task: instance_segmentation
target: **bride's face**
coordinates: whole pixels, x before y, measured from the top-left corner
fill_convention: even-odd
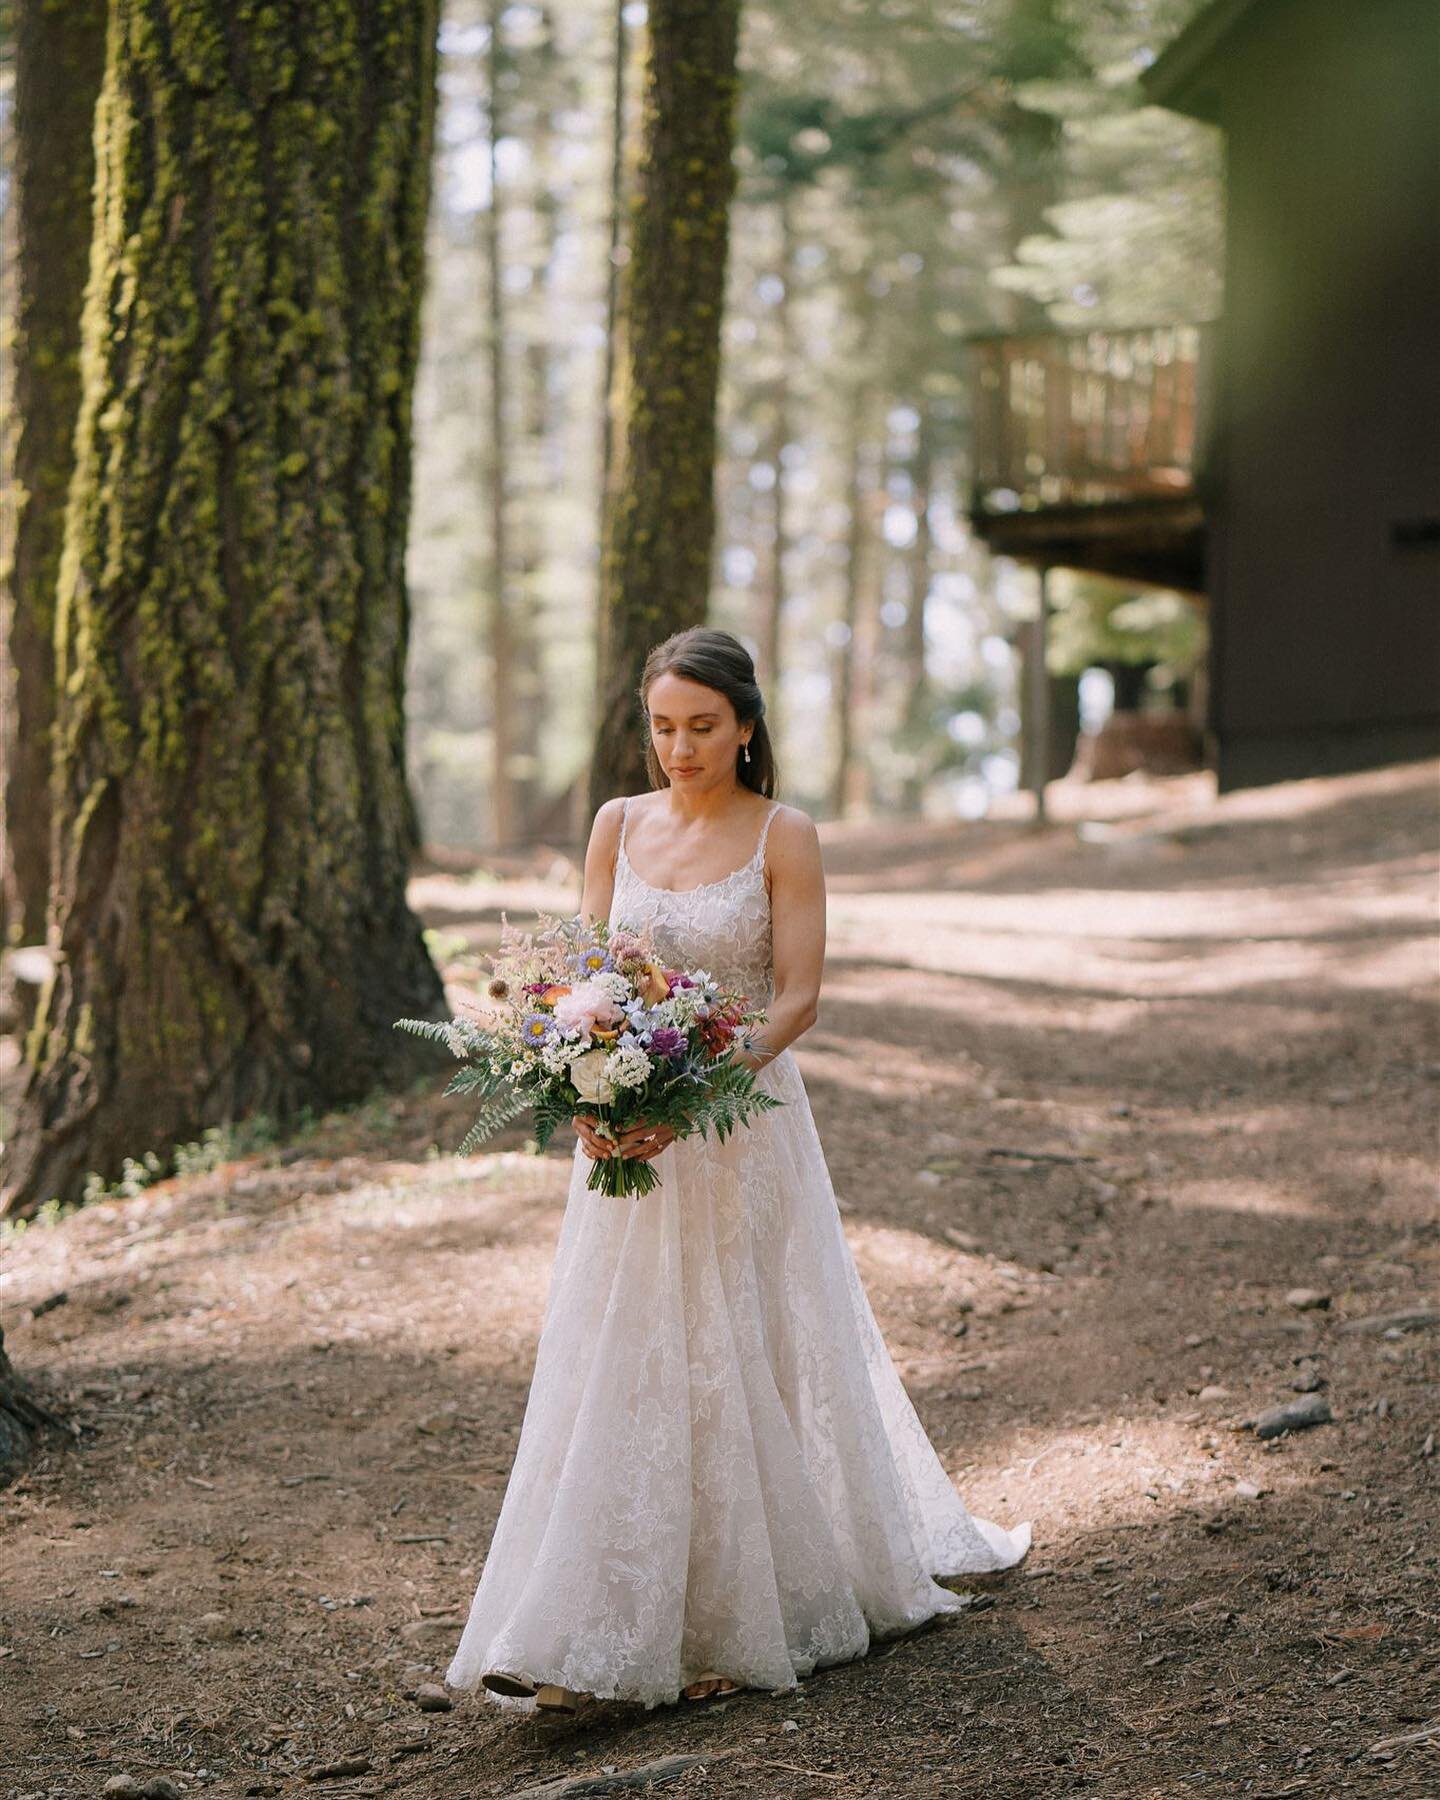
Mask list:
[[[730,700],[718,691],[672,672],[665,672],[652,681],[646,696],[652,744],[661,766],[673,786],[691,790],[734,783],[740,746],[749,739],[752,727],[739,724]]]

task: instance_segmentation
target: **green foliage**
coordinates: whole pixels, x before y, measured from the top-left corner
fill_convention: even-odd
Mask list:
[[[207,1128],[199,1139],[173,1146],[167,1153],[149,1150],[138,1157],[125,1156],[118,1179],[107,1183],[94,1171],[87,1176],[83,1192],[83,1203],[116,1198],[133,1198],[160,1180],[206,1173],[225,1164],[273,1146],[279,1134],[275,1121],[263,1114],[242,1121]]]
[[[81,1202],[63,1202],[57,1197],[52,1197],[38,1207],[31,1217],[7,1217],[0,1220],[0,1245],[19,1237],[28,1229],[48,1229],[60,1224],[80,1209]]]
[[[1014,741],[1014,672],[992,641],[1009,633],[1005,580],[964,529],[970,424],[966,334],[1019,323],[1108,324],[1210,315],[1218,309],[1218,154],[1214,133],[1143,105],[1136,75],[1196,9],[1193,0],[745,0],[737,168],[725,294],[715,582],[691,575],[698,606],[767,655],[771,591],[783,594],[779,681],[762,666],[786,798],[825,812],[837,729],[852,469],[861,468],[863,586],[853,740],[869,760],[871,804],[915,806]],[[539,786],[555,795],[582,763],[594,720],[594,563],[608,203],[612,0],[575,0],[565,7],[507,11],[505,244],[508,468],[513,593],[523,593],[541,655],[521,710],[538,718]],[[487,452],[482,183],[460,178],[486,161],[482,14],[474,0],[448,6],[428,340],[422,393],[415,566],[422,576],[410,703],[414,771],[433,838],[483,849],[490,782],[486,645],[476,627],[489,556],[487,511],[474,500]],[[654,379],[655,404],[641,420],[651,486],[622,500],[619,521],[642,630],[660,635],[666,526],[708,482],[709,453],[692,433],[672,456],[665,435],[704,369],[681,332],[680,379]],[[676,206],[678,233],[658,251],[678,291],[677,254],[700,255],[693,216],[715,212]],[[957,705],[986,719],[984,744],[958,743],[946,731]],[[636,729],[633,693],[601,701],[625,731]],[[899,532],[906,512],[925,521],[924,542],[910,549]],[[631,168],[626,220],[643,222]],[[916,704],[930,684],[956,704]],[[686,192],[689,149],[670,160]],[[649,240],[627,249],[655,266]]]
[[[1052,576],[1051,590],[1055,608],[1050,625],[1048,667],[1054,675],[1077,675],[1089,667],[1107,663],[1164,665],[1175,679],[1191,675],[1205,652],[1204,618],[1196,603],[1179,594],[1164,590],[1142,591],[1098,577],[1063,571]]]
[[[495,1134],[525,1111],[528,1103],[524,1096],[512,1090],[507,1090],[484,1104],[457,1149],[457,1155],[468,1155],[487,1139]]]

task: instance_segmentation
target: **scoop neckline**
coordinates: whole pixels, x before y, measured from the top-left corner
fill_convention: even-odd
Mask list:
[[[699,884],[689,889],[676,889],[649,883],[639,875],[629,857],[627,850],[622,845],[618,853],[625,863],[633,879],[642,887],[652,892],[678,896],[686,896],[722,886],[740,875],[747,873],[760,858],[762,852],[759,847],[747,863],[712,881]]]
[[[686,896],[722,886],[753,868],[763,855],[767,825],[779,802],[771,801],[766,813],[757,845],[749,860],[721,877],[685,890],[663,887],[647,882],[634,867],[622,837],[617,847],[617,856],[623,859],[633,878],[642,887],[652,892],[680,896]],[[628,810],[625,821],[628,826]]]

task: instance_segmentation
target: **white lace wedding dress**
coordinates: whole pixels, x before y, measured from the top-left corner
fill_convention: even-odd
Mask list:
[[[1028,1523],[1009,1530],[969,1514],[933,1450],[889,1356],[851,1256],[798,1066],[788,1049],[764,1066],[758,1082],[784,1103],[721,1143],[699,1136],[666,1147],[652,1163],[662,1185],[643,1199],[608,1199],[586,1189],[589,1161],[577,1145],[521,1440],[480,1583],[446,1682],[469,1689],[491,1670],[654,1707],[710,1669],[751,1687],[784,1690],[818,1666],[863,1655],[872,1636],[896,1633],[963,1604],[931,1577],[1001,1569],[1020,1561],[1031,1541]],[[763,860],[773,805],[751,861],[722,880],[682,892],[648,886],[629,865],[622,825],[610,922],[648,926],[674,965],[703,968],[762,1003],[772,998],[771,923]],[[498,1705],[529,1710],[535,1703],[480,1691]]]

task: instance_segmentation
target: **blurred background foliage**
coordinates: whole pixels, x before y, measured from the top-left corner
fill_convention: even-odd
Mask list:
[[[1034,609],[1034,575],[988,554],[970,533],[966,336],[976,332],[1164,323],[1218,312],[1219,164],[1213,134],[1141,102],[1136,77],[1196,9],[1196,0],[880,0],[752,0],[744,15],[742,106],[726,307],[712,619],[749,643],[767,682],[786,796],[820,817],[875,809],[976,814],[1019,774],[1016,628]],[[441,39],[441,91],[422,364],[417,393],[409,708],[411,769],[428,841],[462,850],[492,848],[490,694],[503,678],[521,722],[507,759],[517,840],[568,837],[592,742],[617,22],[629,64],[621,141],[631,141],[644,6],[568,0],[566,5],[448,0]],[[1192,601],[1057,575],[1051,670],[1069,675],[1114,663],[1194,668],[1204,623]],[[520,628],[497,671],[488,639],[496,480],[501,486],[506,608]],[[506,372],[498,433],[488,380],[497,333]]]

